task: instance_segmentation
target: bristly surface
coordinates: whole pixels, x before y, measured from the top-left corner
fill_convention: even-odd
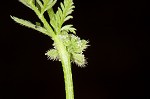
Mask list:
[[[20,2],[29,8],[33,10],[43,23],[44,24],[43,28],[40,24],[38,24],[40,22],[36,22],[37,24],[34,24],[29,21],[12,16],[11,17],[14,21],[20,24],[29,28],[31,28],[40,32],[52,38],[53,39],[52,35],[57,35],[59,38],[63,43],[66,49],[69,54],[71,61],[71,62],[76,64],[80,67],[85,67],[85,63],[86,65],[87,63],[86,59],[83,53],[88,46],[88,44],[89,42],[85,40],[81,40],[77,35],[76,37],[76,30],[73,26],[72,24],[68,24],[64,25],[64,23],[68,20],[73,18],[73,16],[71,15],[75,7],[73,1],[74,0],[64,0],[64,2],[60,2],[60,8],[59,6],[56,12],[53,11],[53,6],[56,4],[57,0],[19,0]],[[60,59],[57,48],[55,45],[55,41],[54,44],[54,48],[49,50],[44,54],[47,55],[48,59],[55,60],[60,60],[59,57]],[[50,22],[45,21],[44,16],[44,13],[47,12],[50,20]],[[43,19],[44,21],[42,21]],[[71,34],[72,33],[74,34]]]

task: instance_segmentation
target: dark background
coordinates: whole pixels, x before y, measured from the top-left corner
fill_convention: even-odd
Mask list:
[[[70,21],[77,29],[77,35],[81,37],[90,41],[90,47],[86,50],[85,54],[88,59],[88,64],[86,68],[79,68],[73,64],[72,66],[74,83],[75,95],[75,99],[150,99],[150,85],[149,58],[150,54],[148,49],[150,42],[149,43],[150,23],[150,3],[143,0],[139,1],[125,0],[126,1],[118,0],[119,1],[114,0],[110,1],[104,0],[85,0],[87,1],[79,0],[74,0],[75,5],[76,7],[74,13],[73,12],[74,19]],[[1,0],[0,3],[0,72],[0,99],[65,99],[65,93],[63,79],[63,74],[60,62],[46,60],[48,59],[44,54],[48,49],[52,48],[52,40],[48,37],[38,32],[19,25],[10,19],[10,15],[13,15],[25,19],[32,21],[34,23],[38,20],[35,14],[31,10],[24,6],[16,0]]]

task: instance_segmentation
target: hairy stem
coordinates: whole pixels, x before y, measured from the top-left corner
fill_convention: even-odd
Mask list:
[[[34,4],[31,4],[32,7],[34,11],[39,18],[41,20],[44,25],[44,27],[48,30],[49,34],[52,38],[56,35],[55,34],[53,30],[49,24],[44,17],[44,15],[39,12],[39,11]]]
[[[59,53],[60,58],[62,65],[64,74],[65,86],[66,95],[66,99],[74,99],[74,95],[73,84],[72,76],[71,65],[70,57],[64,45],[63,46],[63,42],[59,39],[57,35],[55,35],[55,34],[52,30],[52,29],[42,14],[42,17],[41,15],[37,9],[36,10],[35,6],[33,6],[35,12],[38,16],[39,18],[43,23],[45,27],[51,34],[51,36],[55,43],[58,51]]]
[[[73,4],[73,0],[64,0],[64,2],[59,5],[62,7],[59,7],[56,13],[54,12],[52,7],[56,2],[58,0],[18,0],[22,3],[34,11],[43,24],[43,27],[33,24],[29,21],[21,19],[11,16],[12,19],[18,23],[25,26],[36,30],[41,32],[46,35],[47,35],[53,39],[54,41],[54,48],[47,51],[45,55],[47,55],[49,59],[57,60],[61,61],[64,75],[65,88],[66,94],[66,99],[74,99],[74,94],[73,83],[71,67],[71,62],[77,63],[76,64],[80,67],[84,67],[86,63],[86,59],[83,54],[83,51],[87,48],[88,44],[87,46],[88,41],[84,40],[82,40],[77,36],[75,35],[76,31],[76,29],[72,26],[74,25],[63,25],[64,22],[72,18],[71,14],[75,6]],[[47,22],[43,14],[47,11],[48,14],[51,22]],[[73,34],[69,34],[69,32],[75,33]]]
[[[58,50],[59,54],[59,56],[61,60],[62,65],[64,74],[65,87],[66,95],[66,99],[74,99],[74,95],[73,84],[72,74],[71,67],[70,57],[65,47],[62,42],[58,37],[57,35],[54,39],[54,41]]]

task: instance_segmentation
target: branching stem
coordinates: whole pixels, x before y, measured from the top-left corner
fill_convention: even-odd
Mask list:
[[[66,94],[66,99],[74,99],[73,83],[72,75],[71,66],[71,62],[69,54],[66,49],[63,43],[60,39],[54,32],[51,27],[46,20],[43,15],[41,15],[39,11],[35,6],[36,5],[32,5],[32,7],[34,11],[37,15],[39,18],[43,23],[46,29],[47,29],[51,36],[55,43],[59,54],[63,69],[64,75],[65,88]]]
[[[52,37],[52,39],[55,35],[55,34],[51,27],[47,21],[44,17],[44,15],[40,13],[40,12],[34,4],[32,3],[31,5],[34,11],[39,18],[42,22],[43,23],[45,28],[46,28],[49,33],[50,37]]]
[[[61,61],[64,75],[65,88],[66,94],[66,99],[74,99],[73,81],[72,76],[71,66],[71,62],[75,63],[80,67],[85,67],[86,62],[87,64],[85,56],[84,57],[83,52],[87,47],[88,41],[81,39],[77,36],[74,34],[76,34],[76,30],[73,26],[72,24],[64,25],[63,24],[63,23],[72,18],[71,14],[73,10],[74,6],[73,0],[64,0],[64,2],[59,4],[61,5],[60,6],[56,12],[57,13],[54,12],[52,7],[56,2],[58,0],[18,0],[26,6],[33,10],[36,14],[43,24],[45,26],[38,26],[29,21],[25,20],[12,16],[11,17],[14,21],[20,24],[29,28],[31,28],[51,37],[54,41],[54,48],[49,50],[44,54],[47,55],[49,59]],[[47,12],[49,16],[50,20],[48,23],[44,16],[44,12]],[[36,4],[37,2],[37,6]]]
[[[45,27],[51,34],[51,36],[55,43],[59,54],[63,69],[64,75],[65,88],[66,94],[66,99],[74,99],[73,83],[72,74],[71,67],[71,63],[69,54],[66,49],[62,42],[57,35],[55,35],[53,31],[52,30],[52,29],[46,20],[43,15],[41,16],[38,10],[35,9],[35,13],[39,16],[39,18],[43,23]]]

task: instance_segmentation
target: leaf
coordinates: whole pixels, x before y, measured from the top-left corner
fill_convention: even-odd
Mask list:
[[[75,34],[76,34],[76,29],[72,26],[74,25],[66,25],[62,27],[61,30],[62,31],[71,32]]]
[[[41,1],[40,0],[36,0],[36,1],[42,9],[43,5]]]
[[[46,8],[45,11],[51,8],[56,4],[57,0],[50,0],[48,3]]]
[[[61,28],[62,28],[63,23],[68,20],[72,18],[74,18],[70,15],[73,11],[74,5],[73,6],[73,1],[71,0],[64,0],[63,4],[61,1],[60,6],[59,8],[58,6],[58,9],[56,13],[54,14],[53,19],[52,18],[50,22],[53,27],[53,28],[56,32],[56,34],[58,34],[62,32],[60,31],[65,29],[64,28],[63,26],[63,29],[58,29]],[[76,33],[75,32],[76,29],[71,27],[67,27],[68,28],[67,31],[70,32]],[[66,25],[65,27],[66,29]]]
[[[28,0],[19,0],[19,2],[20,2],[29,8],[33,10],[28,3]]]
[[[49,2],[46,0],[44,0],[44,5],[41,11],[42,16],[43,15],[45,11],[46,11],[53,7],[57,1],[58,0],[49,0]]]
[[[40,26],[35,25],[29,21],[17,18],[18,17],[10,16],[14,21],[20,24],[29,28],[31,28],[40,32],[41,32],[46,35],[50,36],[45,28],[44,28]]]
[[[51,0],[41,0],[44,2],[42,3],[47,3],[49,1],[53,1]]]
[[[71,15],[67,16],[64,20],[64,21],[68,21],[68,20],[73,18],[73,16],[69,16]]]
[[[43,5],[41,1],[40,0],[36,0],[36,3],[35,4],[39,11],[41,11],[41,10],[43,7]]]
[[[55,12],[54,14],[53,8],[51,8],[47,10],[47,12],[51,21],[52,17],[53,19]]]
[[[60,3],[61,9],[65,9],[65,7],[63,3],[62,2]]]

